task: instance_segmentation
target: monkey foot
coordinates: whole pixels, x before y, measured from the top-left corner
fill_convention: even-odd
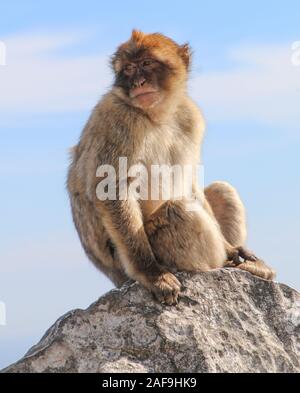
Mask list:
[[[155,279],[150,288],[151,291],[159,302],[164,303],[168,305],[174,305],[178,303],[178,296],[180,292],[181,288],[181,284],[173,274],[168,272],[164,272]]]
[[[228,260],[231,261],[234,266],[240,265],[242,263],[246,261],[256,262],[258,259],[254,254],[243,247],[236,247],[228,253]]]

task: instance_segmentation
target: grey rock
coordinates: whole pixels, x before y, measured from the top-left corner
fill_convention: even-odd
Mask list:
[[[159,304],[154,300],[149,292],[136,283],[127,283],[120,289],[113,290],[102,297],[86,310],[78,310],[72,311],[61,317],[46,333],[39,343],[32,348],[21,360],[2,371],[8,373],[41,372],[94,372],[98,373],[129,372],[278,372],[300,372],[300,294],[285,285],[259,279],[246,272],[233,269],[221,269],[205,273],[193,274],[183,273],[177,274],[184,287],[182,296],[177,306],[171,307]]]

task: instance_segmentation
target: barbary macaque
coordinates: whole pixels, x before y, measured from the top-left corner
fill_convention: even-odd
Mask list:
[[[195,172],[199,163],[204,129],[204,120],[198,107],[187,94],[187,83],[191,59],[190,45],[179,45],[162,34],[146,34],[134,30],[130,39],[118,48],[111,61],[115,76],[113,87],[95,107],[77,145],[73,151],[68,177],[68,186],[74,222],[86,253],[93,263],[118,286],[130,279],[138,281],[152,292],[158,300],[169,305],[176,304],[182,286],[174,273],[180,271],[203,272],[226,266],[234,266],[266,279],[273,279],[275,272],[245,248],[246,234],[245,209],[237,192],[232,186],[224,182],[216,182],[203,190],[198,186],[196,176],[192,180],[192,197],[195,208],[191,209],[191,198],[186,194],[184,180],[180,184],[183,193],[170,194],[166,200],[162,192],[154,199],[149,192],[148,197],[139,198],[132,192],[127,198],[121,197],[120,184],[131,185],[135,180],[133,176],[121,177],[120,158],[126,158],[128,168],[141,164],[150,171],[153,166],[191,166]],[[110,167],[115,168],[115,184],[106,183],[107,188],[114,187],[116,198],[101,198],[96,192],[99,183],[108,179],[100,169]],[[141,187],[152,187],[152,177],[140,179]]]

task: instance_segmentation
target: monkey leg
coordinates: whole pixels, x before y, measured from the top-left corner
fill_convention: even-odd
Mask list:
[[[74,222],[83,247],[88,257],[98,269],[108,276],[113,283],[118,287],[119,287],[129,279],[122,268],[119,256],[115,246],[111,240],[101,221],[95,213],[92,205],[78,195],[71,195],[70,197]]]
[[[226,244],[227,257],[230,262],[227,266],[232,267],[236,267],[243,270],[248,271],[253,274],[265,279],[274,279],[275,275],[276,275],[273,269],[269,268],[263,261],[258,259],[253,253],[247,250],[244,246],[247,234],[246,225],[246,216],[244,206],[235,188],[225,182],[215,182],[205,189],[204,193],[212,211],[220,226],[223,235],[228,244]],[[240,257],[245,261],[241,262]]]
[[[213,212],[220,226],[222,232],[226,240],[234,247],[239,247],[243,246],[246,240],[247,233],[246,224],[246,215],[244,206],[235,188],[234,188],[229,184],[225,182],[215,182],[206,188],[204,191],[205,196],[210,205]]]
[[[249,272],[254,275],[267,280],[274,280],[276,276],[276,274],[275,270],[265,264],[265,262],[259,259],[258,259],[254,262],[250,262],[246,261],[238,264],[232,263],[227,264],[226,267],[231,267],[240,269]]]
[[[224,266],[226,259],[226,253],[223,236],[218,225],[208,212],[199,204],[196,211],[188,211],[186,201],[180,201],[167,201],[163,205],[153,212],[145,224],[145,229],[153,251],[159,263],[166,267],[172,271],[206,271]]]
[[[227,243],[226,248],[228,256],[228,260],[232,261],[236,264],[240,264],[240,258],[251,261],[255,261],[257,258],[252,253],[245,249],[244,245],[246,240],[247,233],[245,208],[235,188],[234,188],[229,184],[225,182],[215,182],[205,189],[204,192],[205,196],[211,210],[219,225],[223,235]]]
[[[226,247],[228,256],[228,260],[232,261],[236,264],[240,264],[240,258],[251,261],[255,261],[257,258],[252,253],[245,249],[244,245],[246,240],[247,233],[246,224],[246,215],[244,206],[235,188],[234,188],[229,184],[225,182],[215,182],[205,189],[204,192],[205,196],[211,210],[219,225],[223,235],[227,243]]]

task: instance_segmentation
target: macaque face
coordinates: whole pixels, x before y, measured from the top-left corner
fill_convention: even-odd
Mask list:
[[[165,99],[175,97],[185,88],[190,61],[190,47],[186,44],[181,46],[169,38],[159,33],[147,34],[134,30],[130,39],[119,47],[117,51],[112,58],[112,64],[116,77],[114,86],[117,88],[117,93],[126,103],[144,110],[155,107]]]
[[[155,58],[155,57],[148,53],[143,53],[141,56],[133,58],[127,57],[122,63],[122,67],[120,71],[117,75],[115,85],[122,89],[132,105],[144,109],[154,106],[161,101],[166,93],[167,81],[171,71],[170,67]]]

